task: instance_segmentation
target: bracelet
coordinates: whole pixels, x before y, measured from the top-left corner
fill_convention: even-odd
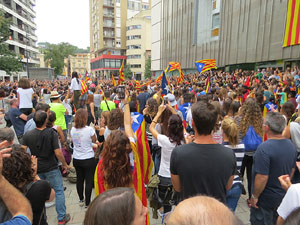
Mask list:
[[[156,125],[157,123],[157,122],[153,120],[151,121],[154,122]]]

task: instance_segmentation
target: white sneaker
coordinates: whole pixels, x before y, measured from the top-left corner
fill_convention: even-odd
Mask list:
[[[53,207],[51,206],[55,205],[55,201],[51,201],[53,202],[47,202],[45,203],[45,207],[48,208]]]

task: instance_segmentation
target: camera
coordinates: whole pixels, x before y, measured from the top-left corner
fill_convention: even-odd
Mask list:
[[[122,85],[117,87],[117,91],[119,99],[122,99],[120,100],[125,99],[125,86]]]

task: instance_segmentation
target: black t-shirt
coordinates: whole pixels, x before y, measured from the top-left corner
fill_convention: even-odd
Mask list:
[[[48,199],[49,200],[51,192],[51,187],[48,181],[44,180],[41,180],[34,182],[26,194],[27,199],[30,201],[32,207],[33,215],[33,221],[32,225],[38,225],[41,217],[41,221],[40,225],[48,225],[47,220],[45,214],[46,216],[45,203]]]
[[[182,196],[184,199],[195,196],[200,194],[203,195],[211,196],[225,203],[226,201],[226,186],[230,177],[235,174],[236,166],[236,161],[234,153],[231,149],[225,147],[219,144],[199,144],[192,143],[180,146],[179,146],[174,149],[171,155],[170,170],[173,175],[179,175],[182,189]]]
[[[35,129],[26,133],[23,137],[23,145],[24,145],[30,148],[31,154],[37,157],[38,159],[38,167],[37,172],[39,173],[43,173],[48,172],[57,168],[58,168],[58,162],[56,158],[54,150],[59,149],[58,138],[57,132],[52,128],[44,128],[46,129],[42,130]]]
[[[142,92],[144,93],[140,93],[137,97],[138,102],[139,100],[140,108],[140,112],[143,112],[144,109],[148,98],[149,97],[149,93],[145,92]]]

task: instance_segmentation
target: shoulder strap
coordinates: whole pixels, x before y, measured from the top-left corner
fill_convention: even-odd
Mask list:
[[[106,100],[105,101],[105,102],[109,111],[110,111],[109,105],[108,104]]]

